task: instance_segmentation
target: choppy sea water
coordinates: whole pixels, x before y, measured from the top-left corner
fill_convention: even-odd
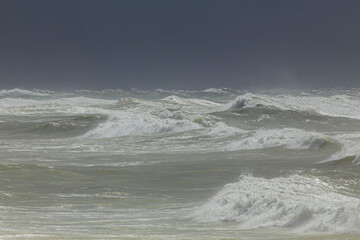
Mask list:
[[[245,91],[230,89],[209,89],[201,91],[165,91],[116,90],[59,92],[15,89],[0,91],[0,239],[360,239],[360,93],[358,89]]]

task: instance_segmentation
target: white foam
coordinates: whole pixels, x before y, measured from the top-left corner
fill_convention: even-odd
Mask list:
[[[290,149],[315,149],[321,147],[329,138],[325,136],[318,133],[305,132],[299,129],[285,128],[283,129],[259,130],[251,134],[250,134],[239,140],[231,143],[226,146],[224,150],[231,151],[241,150],[248,149],[256,149],[271,148],[276,147],[283,146]]]
[[[225,185],[222,189],[196,212],[196,218],[200,221],[208,222],[225,221],[237,221],[242,229],[250,229],[264,227],[273,227],[292,228],[301,231],[360,232],[360,199],[340,193],[335,191],[335,187],[318,178],[293,175],[292,176],[275,178],[271,179],[259,178],[251,176],[242,176],[238,182]]]

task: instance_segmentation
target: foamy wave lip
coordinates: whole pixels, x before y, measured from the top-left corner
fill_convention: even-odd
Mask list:
[[[161,118],[153,115],[149,113],[137,113],[123,112],[116,115],[111,116],[106,122],[100,124],[94,129],[85,134],[84,137],[104,138],[113,137],[129,136],[144,135],[156,135],[174,132],[179,132],[194,129],[200,128],[201,126],[186,119],[180,119],[182,120],[167,118]]]
[[[283,129],[260,130],[251,135],[229,144],[225,148],[225,150],[230,151],[243,150],[258,149],[271,148],[276,147],[283,146],[290,149],[314,149],[319,148],[331,140],[327,137],[316,133],[305,132],[301,130],[297,129],[286,128]]]
[[[293,175],[288,177],[282,177],[270,179],[259,178],[250,176],[242,176],[238,182],[225,185],[217,194],[199,209],[196,212],[196,219],[203,222],[232,221],[237,221],[242,229],[250,229],[264,227],[273,227],[290,228],[302,231],[335,232],[360,232],[360,199],[334,192],[334,187],[323,181],[314,177],[306,177],[298,175]]]

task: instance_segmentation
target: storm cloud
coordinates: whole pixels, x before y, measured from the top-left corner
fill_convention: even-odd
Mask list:
[[[203,89],[213,87],[250,88],[267,88],[271,87],[324,88],[340,86],[347,87],[360,87],[360,45],[360,1],[354,0],[341,1],[327,0],[270,0],[225,0],[183,0],[179,1],[157,0],[109,0],[105,1],[83,0],[31,0],[1,0],[0,5],[0,88],[81,89],[128,88],[151,89],[161,88],[194,89]]]

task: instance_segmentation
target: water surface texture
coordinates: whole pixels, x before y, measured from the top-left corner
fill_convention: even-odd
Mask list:
[[[0,91],[0,239],[247,239],[360,239],[360,110],[360,89],[247,91],[228,89],[209,89],[201,91],[133,90],[117,90],[60,92],[15,89]]]

